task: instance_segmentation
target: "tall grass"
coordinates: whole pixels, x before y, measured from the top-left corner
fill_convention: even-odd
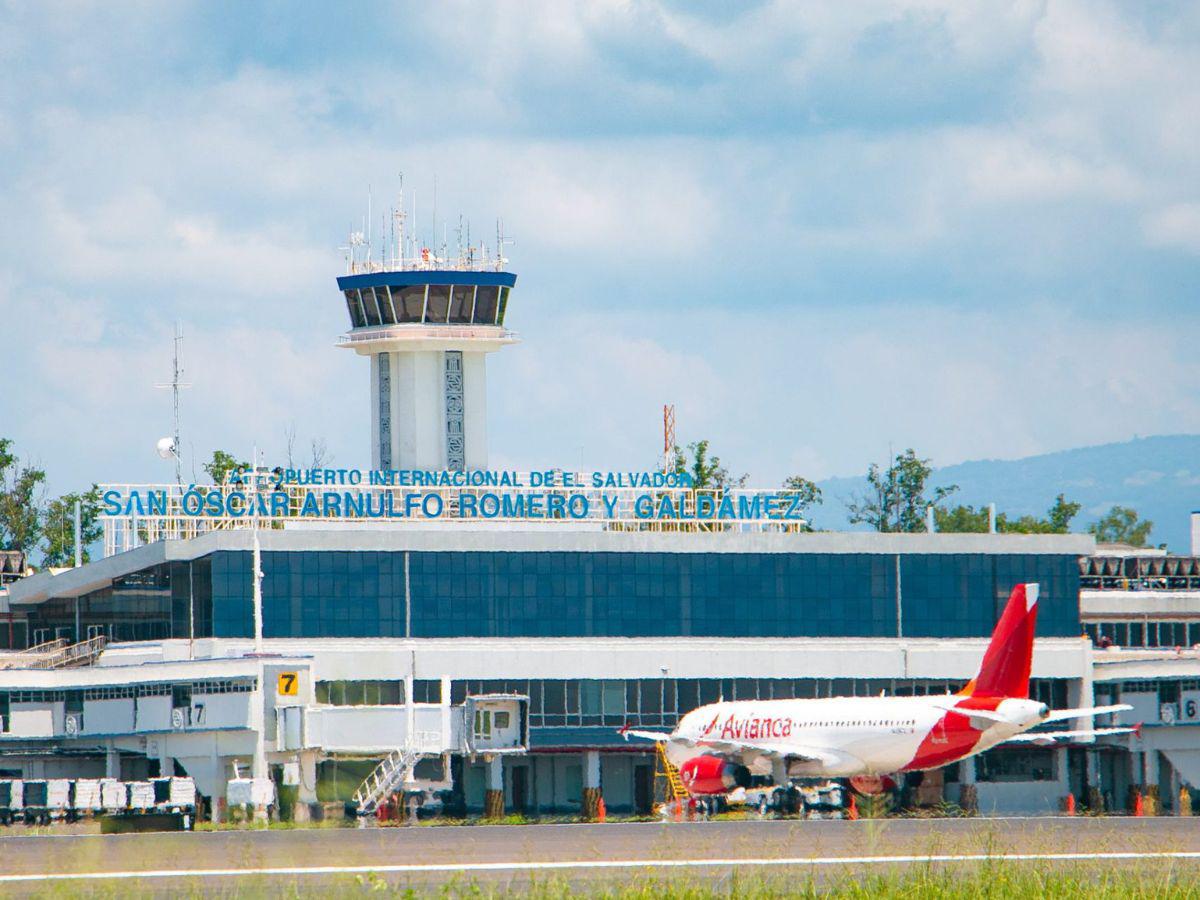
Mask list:
[[[604,900],[766,900],[775,898],[830,898],[852,900],[897,900],[971,898],[1087,898],[1091,900],[1140,900],[1167,898],[1200,898],[1200,867],[1191,864],[1144,867],[1055,865],[1000,861],[965,868],[927,865],[854,873],[818,872],[802,869],[789,873],[749,869],[715,873],[708,877],[643,875],[619,880],[516,879],[504,886],[471,880],[424,886],[389,883],[379,878],[360,878],[356,884],[358,890],[410,897],[470,898],[504,900],[519,897],[546,900],[586,897]]]
[[[959,898],[1086,898],[1093,900],[1165,900],[1169,898],[1200,898],[1200,864],[1163,862],[1158,865],[1028,863],[1002,860],[962,866],[920,865],[863,871],[818,871],[800,866],[786,872],[747,868],[701,875],[644,872],[625,875],[538,876],[517,874],[494,881],[456,876],[446,881],[413,882],[406,876],[391,877],[375,874],[330,879],[264,878],[129,882],[117,884],[82,880],[34,888],[29,895],[40,897],[293,897],[322,897],[365,896],[486,900],[594,898],[598,900],[771,900],[778,898],[822,898],[853,900],[955,900]]]

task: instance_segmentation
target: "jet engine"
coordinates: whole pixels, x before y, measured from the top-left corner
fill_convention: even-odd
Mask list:
[[[680,776],[684,785],[692,795],[708,795],[725,794],[739,787],[745,788],[751,785],[751,773],[746,766],[734,763],[720,757],[709,755],[703,755],[687,760],[680,768]]]
[[[851,788],[857,793],[864,796],[878,796],[895,790],[897,786],[896,780],[890,776],[870,775],[856,775],[848,779]]]

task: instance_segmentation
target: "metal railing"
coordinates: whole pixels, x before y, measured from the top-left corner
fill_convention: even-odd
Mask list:
[[[1099,575],[1092,574],[1080,576],[1080,585],[1081,589],[1100,590],[1160,592],[1167,591],[1187,591],[1200,590],[1200,575],[1174,576],[1161,575],[1155,576]]]
[[[337,342],[337,346],[343,347],[383,340],[405,339],[412,340],[447,339],[478,339],[501,340],[507,342],[515,342],[520,339],[517,333],[495,325],[459,325],[415,323],[376,326],[344,334]]]
[[[452,256],[443,249],[440,257],[434,248],[424,248],[412,256],[401,256],[393,253],[384,259],[369,258],[365,259],[351,258],[347,260],[347,275],[399,272],[437,272],[448,271],[485,273],[502,272],[509,259],[488,254],[486,247],[480,246],[470,248],[463,248]]]
[[[44,655],[40,658],[27,664],[24,668],[37,669],[48,669],[65,668],[89,665],[99,656],[106,646],[107,638],[103,635],[98,635],[81,642],[65,646],[54,652]]]
[[[14,652],[0,657],[0,669],[13,669],[46,668],[38,663],[49,657],[55,656],[68,646],[68,640],[61,638],[56,639],[39,644],[21,651]]]
[[[393,751],[378,764],[352,796],[358,815],[366,815],[374,810],[382,799],[403,787],[405,774],[411,770],[421,755],[419,751],[411,749]]]

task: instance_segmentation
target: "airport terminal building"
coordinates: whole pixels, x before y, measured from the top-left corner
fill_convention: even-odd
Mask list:
[[[105,487],[105,556],[84,566],[15,580],[0,602],[0,778],[188,773],[202,794],[219,801],[235,770],[256,769],[296,788],[300,803],[349,801],[381,759],[404,757],[422,783],[441,787],[462,812],[579,813],[587,789],[600,790],[611,812],[648,812],[654,794],[654,747],[620,738],[621,725],[669,729],[686,711],[719,699],[946,693],[973,677],[1003,603],[1016,582],[1038,581],[1041,591],[1032,693],[1054,707],[1087,705],[1159,688],[1166,666],[1176,696],[1199,685],[1194,657],[1147,647],[1125,667],[1098,665],[1080,590],[1097,549],[1089,535],[811,533],[804,530],[786,491],[705,492],[661,473],[491,472],[486,456],[486,354],[517,341],[504,325],[516,276],[467,266],[438,269],[393,262],[389,266],[355,263],[340,283],[352,326],[339,343],[370,359],[372,468],[294,472],[261,467],[217,487],[112,485]],[[1071,746],[1000,748],[929,777],[950,802],[970,783],[983,812],[1051,812],[1068,791],[1123,809],[1129,785],[1163,779],[1167,791],[1188,779],[1186,756],[1164,757],[1125,736]],[[1171,740],[1199,747],[1196,728],[1172,729]]]

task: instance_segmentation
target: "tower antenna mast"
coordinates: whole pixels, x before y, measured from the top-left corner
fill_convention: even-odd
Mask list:
[[[663,445],[662,468],[664,474],[669,473],[674,463],[674,449],[676,445],[676,435],[675,431],[676,417],[674,404],[668,404],[663,406]]]
[[[173,399],[173,448],[172,453],[175,463],[175,476],[177,484],[182,485],[180,447],[181,449],[181,436],[180,391],[185,388],[189,388],[193,385],[180,381],[184,371],[182,363],[183,329],[181,323],[177,321],[173,343],[173,366],[172,381],[165,383],[156,383],[155,387],[172,389]]]
[[[496,251],[495,265],[497,271],[502,271],[505,260],[503,253],[504,244],[510,244],[514,243],[513,239],[504,236],[503,223],[503,219],[497,218],[496,225]]]

